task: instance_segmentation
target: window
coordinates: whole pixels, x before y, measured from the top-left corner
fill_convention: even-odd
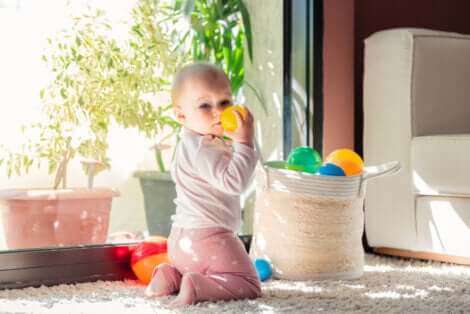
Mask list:
[[[50,189],[54,185],[55,173],[49,175],[47,162],[42,162],[38,169],[34,164],[28,172],[8,178],[5,174],[6,161],[1,165],[0,192],[14,197],[11,206],[1,201],[0,238],[0,287],[13,287],[104,279],[117,279],[132,276],[128,264],[129,250],[136,242],[150,234],[169,231],[169,223],[160,223],[162,211],[146,212],[146,206],[162,208],[161,199],[166,195],[171,202],[174,197],[164,183],[149,193],[155,198],[144,198],[143,193],[155,182],[168,182],[168,175],[157,171],[159,166],[155,156],[155,147],[162,148],[154,137],[146,136],[135,127],[127,127],[113,116],[106,128],[107,158],[70,158],[67,173],[58,184],[61,188],[65,179],[67,187],[84,187],[79,193],[86,194],[89,186],[107,188],[90,198],[102,200],[96,205],[86,205],[87,201],[79,200],[80,206],[74,205],[69,193],[46,194],[43,189],[29,192],[23,190],[38,187]],[[256,127],[266,159],[278,159],[293,145],[315,145],[317,151],[321,145],[321,1],[299,1],[277,0],[254,1],[246,0],[246,7],[251,17],[253,41],[252,59],[245,54],[245,83],[242,97],[254,112],[258,121]],[[46,38],[54,38],[63,29],[74,31],[65,12],[87,12],[88,7],[103,9],[110,31],[97,32],[86,34],[108,44],[109,51],[105,64],[97,63],[89,71],[98,70],[102,67],[111,72],[120,68],[113,62],[125,60],[113,50],[147,43],[129,41],[129,28],[132,23],[132,9],[139,0],[117,3],[111,0],[92,0],[74,1],[71,8],[66,1],[19,1],[0,1],[0,38],[2,45],[0,53],[0,158],[9,159],[7,152],[21,149],[26,139],[43,137],[42,144],[54,153],[47,136],[53,136],[58,126],[50,123],[44,134],[28,127],[23,134],[21,128],[44,119],[44,100],[39,96],[57,75],[51,68],[51,45]],[[78,140],[96,138],[96,134],[89,134],[89,128],[101,126],[84,114],[78,128],[72,124],[67,131]],[[59,48],[57,63],[67,67],[64,54],[76,61],[80,59],[77,45],[82,45],[84,38],[74,38],[70,46]],[[74,82],[66,82],[79,76],[62,76],[56,92],[62,104],[72,92],[68,90]],[[239,235],[244,239],[249,239],[250,229],[249,207],[253,205],[248,194],[243,199],[245,224]],[[168,92],[143,95],[155,106],[165,106],[168,102]],[[43,203],[38,207],[25,205],[25,194]],[[110,168],[93,176],[89,175],[109,162]],[[172,148],[162,151],[164,160],[169,163]],[[284,17],[289,26],[279,24],[283,14],[283,9],[292,14]],[[99,97],[113,87],[104,82]],[[65,112],[54,111],[51,118],[55,122]],[[66,156],[56,160],[56,174]],[[58,209],[53,210],[53,200],[60,200]],[[72,211],[64,207],[66,202],[72,203]],[[93,73],[93,78],[102,78],[103,73]],[[35,147],[26,147],[26,152],[33,152]],[[112,194],[110,189],[119,191],[119,196]],[[58,43],[57,39],[51,39],[52,46]],[[98,112],[97,117],[103,116],[107,112]],[[173,1],[161,1],[174,6]],[[21,187],[21,193],[11,191]],[[15,170],[15,164],[10,164],[10,169]],[[87,102],[76,98],[74,102]],[[175,142],[165,142],[171,147]],[[135,35],[140,31],[133,29]]]
[[[322,1],[296,1],[284,0],[284,7],[284,84],[283,124],[286,126],[283,131],[284,145],[284,156],[288,155],[292,148],[299,145],[313,146],[318,152],[322,153],[322,131],[323,125],[322,120],[323,116],[322,81],[322,56],[323,10]]]

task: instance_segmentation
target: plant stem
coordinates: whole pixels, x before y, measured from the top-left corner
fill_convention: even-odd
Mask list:
[[[162,151],[159,149],[157,148],[155,149],[156,153],[156,158],[157,162],[160,172],[164,172],[166,171],[163,160],[162,155]]]
[[[62,178],[62,187],[64,190],[67,186],[67,171],[68,165],[70,158],[70,156],[68,155],[65,161],[62,173],[63,173]]]
[[[62,180],[62,170],[64,166],[65,158],[65,156],[60,163],[56,171],[55,180],[54,179],[54,184],[53,188],[57,190]]]
[[[71,155],[71,152],[67,151],[64,153],[64,157],[60,163],[58,167],[56,172],[54,185],[54,189],[57,189],[62,182],[62,188],[66,188],[66,180],[68,163],[70,159]]]

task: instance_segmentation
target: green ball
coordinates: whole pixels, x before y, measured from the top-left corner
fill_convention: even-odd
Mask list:
[[[321,167],[322,161],[320,154],[315,150],[310,147],[306,146],[299,146],[294,149],[289,155],[287,161],[287,168],[291,170],[314,173]]]

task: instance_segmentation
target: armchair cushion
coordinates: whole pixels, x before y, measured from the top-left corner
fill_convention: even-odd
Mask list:
[[[419,195],[461,196],[466,196],[470,197],[470,163],[469,159],[470,153],[470,134],[460,134],[458,135],[445,135],[423,136],[416,137],[412,139],[411,148],[411,165],[412,177],[415,193]]]
[[[417,232],[417,242],[421,251],[425,251],[456,256],[470,256],[470,248],[469,250],[470,236],[469,228],[470,220],[470,199],[463,197],[418,196],[416,202]]]

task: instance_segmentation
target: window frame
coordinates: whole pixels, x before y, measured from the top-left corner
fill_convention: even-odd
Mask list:
[[[102,245],[84,246],[63,248],[27,249],[0,252],[0,289],[5,289],[31,287],[35,287],[43,285],[49,286],[59,284],[85,282],[101,280],[114,280],[135,279],[129,264],[131,250],[138,244],[104,244]]]
[[[317,150],[321,155],[323,151],[323,27],[323,0],[309,0],[295,1],[295,8],[293,0],[283,0],[283,101],[283,105],[282,109],[283,117],[283,157],[286,158],[293,147],[292,132],[293,127],[292,118],[293,75],[292,70],[292,55],[294,49],[298,50],[302,47],[296,47],[292,39],[295,36],[305,36],[305,68],[308,69],[305,73],[305,85],[302,86],[306,93],[305,115],[306,119],[306,124],[304,136],[306,145],[310,146]],[[305,20],[294,19],[295,14],[294,10],[302,11],[305,16]],[[295,32],[300,29],[299,34],[295,34]]]

